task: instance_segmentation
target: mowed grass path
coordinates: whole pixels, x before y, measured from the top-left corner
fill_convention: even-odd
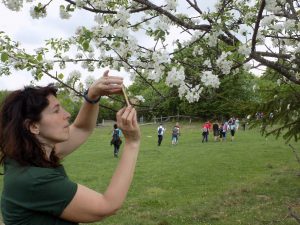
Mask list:
[[[276,140],[270,137],[266,139],[259,134],[257,130],[238,131],[234,142],[222,142],[214,143],[210,134],[208,143],[201,143],[200,124],[182,124],[181,133],[178,146],[171,146],[171,134],[172,124],[166,124],[167,130],[161,147],[157,147],[156,125],[149,125],[141,126],[142,134],[142,142],[134,180],[125,203],[121,210],[115,215],[95,224],[108,225],[235,225],[277,224],[296,225],[296,221],[289,216],[288,206],[299,204],[300,188],[299,176],[300,168],[291,149],[281,140]],[[112,129],[110,126],[96,129],[86,144],[63,161],[69,176],[73,181],[80,183],[100,192],[104,192],[107,186],[119,159],[113,158],[113,150],[109,143]],[[300,143],[292,143],[299,151]]]

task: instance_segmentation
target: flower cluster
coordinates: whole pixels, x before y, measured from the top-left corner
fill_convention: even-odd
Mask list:
[[[134,78],[137,74],[152,81],[160,82],[163,78],[168,86],[178,88],[179,97],[184,97],[190,102],[198,101],[204,89],[211,88],[218,88],[221,83],[217,74],[227,75],[239,72],[239,68],[243,68],[248,71],[254,63],[248,59],[256,60],[260,65],[265,66],[274,62],[278,64],[283,61],[286,69],[294,78],[299,79],[299,55],[300,51],[299,36],[299,12],[300,8],[296,0],[265,0],[265,8],[262,15],[258,18],[258,7],[253,1],[243,0],[229,1],[225,7],[222,0],[217,1],[214,9],[203,10],[201,6],[190,4],[186,11],[180,12],[179,0],[165,0],[160,4],[153,3],[154,6],[147,6],[133,1],[129,1],[123,4],[109,0],[75,0],[60,4],[60,18],[69,20],[74,10],[88,10],[95,13],[92,28],[79,27],[74,36],[67,40],[56,40],[51,42],[51,47],[37,50],[34,56],[39,67],[43,66],[49,70],[59,66],[62,70],[72,63],[79,63],[84,70],[91,72],[97,68],[108,67],[118,70],[124,70]],[[31,7],[30,13],[33,18],[38,19],[47,16],[47,8],[50,3],[37,3]],[[2,0],[6,7],[14,11],[18,11],[25,5],[25,0]],[[21,57],[18,61],[17,57],[6,59],[6,64],[10,63],[17,68],[24,69],[27,61]],[[41,76],[40,69],[34,69],[35,76]],[[71,72],[70,77],[78,76],[77,72]],[[258,29],[254,34],[254,26],[258,24]],[[279,60],[279,52],[285,56]],[[173,33],[174,28],[180,32]],[[260,49],[264,54],[258,54]],[[221,9],[223,17],[219,15]],[[260,55],[254,59],[253,55]],[[47,56],[52,59],[46,61]]]

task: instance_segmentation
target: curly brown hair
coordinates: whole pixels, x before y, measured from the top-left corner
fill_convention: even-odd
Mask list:
[[[22,166],[52,167],[56,167],[60,165],[59,159],[55,154],[53,150],[48,160],[44,150],[44,145],[37,139],[35,135],[31,133],[29,128],[32,123],[41,121],[41,112],[49,105],[48,96],[51,95],[57,96],[57,89],[52,83],[47,86],[43,87],[37,86],[38,87],[28,86],[21,90],[17,90],[10,93],[1,104],[0,109],[0,164],[3,165],[6,159],[12,159],[18,162]]]

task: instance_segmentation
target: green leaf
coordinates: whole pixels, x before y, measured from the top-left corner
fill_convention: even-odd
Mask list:
[[[9,56],[6,52],[3,52],[1,55],[1,60],[2,62],[6,62],[8,60]]]
[[[87,51],[89,48],[89,42],[87,41],[83,41],[82,45],[84,50]]]
[[[58,78],[62,80],[64,78],[64,74],[60,73],[58,76]]]
[[[42,61],[43,59],[43,58],[42,54],[38,54],[37,59],[38,61]]]

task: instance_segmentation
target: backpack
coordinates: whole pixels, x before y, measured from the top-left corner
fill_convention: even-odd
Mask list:
[[[119,129],[115,129],[112,137],[111,144],[112,146],[112,144],[116,144],[121,145],[122,144],[122,140],[120,138],[120,130]]]
[[[172,135],[178,135],[178,128],[176,127],[174,127],[172,131]]]
[[[161,126],[158,130],[158,135],[161,135],[162,134],[162,130],[163,130]]]

